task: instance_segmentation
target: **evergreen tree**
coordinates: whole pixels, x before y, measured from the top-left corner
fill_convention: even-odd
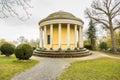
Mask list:
[[[90,44],[91,48],[91,50],[94,50],[95,49],[96,37],[96,30],[92,21],[93,20],[90,20],[89,27],[87,31],[88,40]]]

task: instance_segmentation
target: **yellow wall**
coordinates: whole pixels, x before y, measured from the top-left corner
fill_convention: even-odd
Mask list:
[[[62,41],[61,39],[62,43],[62,47],[61,45],[62,49],[67,49],[67,25],[66,24],[62,24],[62,28],[61,31],[62,29],[61,33]]]
[[[50,46],[48,43],[48,35],[50,35],[50,26],[46,26],[46,45],[47,43],[46,48],[48,48],[49,50]]]
[[[53,27],[53,49],[58,49],[58,24],[54,24]]]
[[[75,44],[74,46],[75,42],[74,44],[75,40],[74,38],[75,38],[74,25],[71,25],[70,30],[70,48],[73,49],[75,48]]]
[[[62,29],[61,34],[61,39],[62,43],[61,48],[63,49],[67,49],[67,24],[62,24],[61,31]],[[58,24],[54,24],[53,27],[53,49],[58,49]],[[70,25],[70,48],[73,49],[75,48],[74,43],[74,34],[75,36],[74,29],[74,25]],[[47,27],[46,31],[47,29],[46,33],[46,38],[49,38],[47,36],[50,35],[50,26],[47,26]],[[49,49],[50,48],[50,44],[47,43],[47,45],[46,48]],[[49,42],[47,40],[49,39],[46,39],[47,42]]]

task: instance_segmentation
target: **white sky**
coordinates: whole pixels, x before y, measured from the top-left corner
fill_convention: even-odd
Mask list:
[[[31,0],[31,6],[32,4],[34,8],[31,9],[31,13],[32,15],[30,19],[26,21],[23,22],[16,18],[12,17],[13,18],[4,19],[0,19],[0,39],[4,38],[5,39],[9,41],[16,40],[19,36],[23,36],[28,39],[28,40],[33,39],[39,38],[39,29],[38,22],[42,19],[46,17],[50,14],[52,13],[60,10],[72,13],[74,15],[79,18],[80,18],[84,21],[85,25],[84,23],[84,28],[88,27],[88,19],[85,19],[84,10],[88,7],[90,7],[92,0]]]

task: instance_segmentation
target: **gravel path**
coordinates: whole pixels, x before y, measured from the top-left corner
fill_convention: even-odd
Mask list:
[[[53,80],[60,75],[63,71],[63,70],[69,66],[70,66],[70,63],[75,61],[86,60],[94,59],[102,57],[106,57],[120,59],[120,58],[107,55],[103,54],[99,52],[92,52],[93,54],[89,56],[77,58],[45,58],[37,57],[33,56],[32,59],[38,60],[41,62],[34,67],[29,70],[27,70],[24,72],[12,78],[12,80]]]

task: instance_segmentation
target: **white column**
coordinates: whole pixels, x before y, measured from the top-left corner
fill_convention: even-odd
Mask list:
[[[42,29],[40,27],[40,36],[39,34],[40,40],[39,47],[42,48]]]
[[[80,45],[81,43],[81,48],[83,48],[83,36],[82,25],[81,28],[81,32],[80,30],[81,34],[80,38],[81,37]]]
[[[44,48],[46,48],[46,26],[44,26]]]
[[[83,47],[82,37],[82,33],[81,26],[79,26],[79,48]]]
[[[42,48],[44,48],[44,40],[43,35],[44,37],[43,32],[43,27],[41,27],[41,36],[42,42],[41,40],[42,44]]]
[[[53,24],[51,24],[50,27],[50,48],[53,48]]]
[[[70,24],[67,24],[67,47],[70,48]]]
[[[74,41],[75,45],[75,48],[77,48],[77,25],[75,25],[74,28],[75,35],[73,36],[75,36],[74,39],[75,43]]]
[[[61,47],[61,24],[58,24],[58,45],[60,49]]]

